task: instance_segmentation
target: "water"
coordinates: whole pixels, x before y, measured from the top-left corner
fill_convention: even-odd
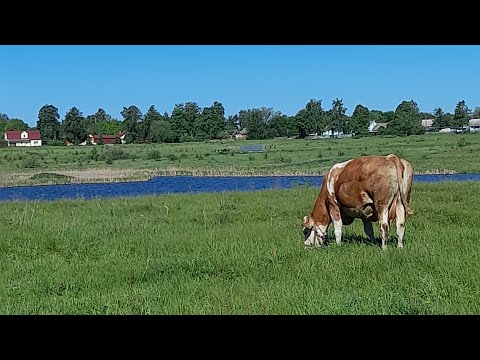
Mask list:
[[[184,176],[167,176],[163,177],[155,177],[148,181],[127,182],[119,183],[85,184],[45,185],[14,187],[0,188],[0,201],[23,200],[46,200],[69,199],[89,199],[111,197],[125,197],[182,193],[216,192],[233,191],[258,191],[276,188],[283,189],[306,185],[320,187],[323,180],[323,176],[272,176],[238,177],[206,177]],[[446,175],[414,175],[414,182],[465,181],[480,181],[480,174],[450,174]]]

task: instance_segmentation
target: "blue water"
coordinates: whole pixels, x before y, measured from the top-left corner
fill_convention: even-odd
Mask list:
[[[296,186],[309,185],[320,187],[323,180],[323,176],[272,176],[238,177],[206,177],[184,176],[167,176],[163,177],[155,177],[148,181],[113,183],[89,184],[42,185],[0,188],[0,201],[23,200],[53,200],[69,198],[91,199],[109,197],[125,197],[179,193],[219,192],[228,191],[248,191],[265,190],[275,188],[288,189]],[[480,174],[454,174],[450,175],[414,175],[414,182],[465,181],[480,181]]]

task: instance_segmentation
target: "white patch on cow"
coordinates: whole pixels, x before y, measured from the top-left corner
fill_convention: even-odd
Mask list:
[[[333,165],[331,169],[328,174],[327,189],[330,195],[333,196],[334,194],[334,189],[335,181],[337,176],[332,176],[333,172],[333,170],[337,169],[341,169],[345,167],[351,160],[351,159],[344,162]],[[336,201],[335,196],[334,199]]]

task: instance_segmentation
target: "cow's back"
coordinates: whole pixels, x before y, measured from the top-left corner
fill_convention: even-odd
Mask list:
[[[329,194],[337,200],[344,216],[344,221],[348,224],[354,218],[360,218],[369,219],[373,221],[377,220],[377,210],[388,207],[392,204],[393,199],[398,192],[398,175],[395,163],[392,157],[378,156],[364,156],[339,164],[333,166],[329,174]],[[334,193],[330,190],[334,189]]]

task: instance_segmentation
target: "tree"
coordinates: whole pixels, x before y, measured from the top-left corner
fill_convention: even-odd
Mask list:
[[[347,118],[345,114],[347,109],[343,105],[343,100],[336,98],[332,103],[332,108],[330,116],[329,125],[333,135],[333,131],[342,131],[345,133],[349,132]]]
[[[14,130],[28,130],[29,128],[28,124],[27,124],[22,120],[17,118],[13,118],[9,120],[8,120],[5,125],[5,131]]]
[[[59,137],[60,128],[60,124],[58,110],[55,106],[51,105],[44,105],[39,111],[37,124],[37,128],[41,134],[42,140],[48,144],[49,141],[56,141]]]
[[[463,100],[459,102],[458,102],[455,108],[452,125],[457,127],[461,127],[468,124],[470,117],[470,110],[466,105],[465,101]]]
[[[434,118],[435,118],[433,126],[436,127],[445,127],[450,126],[447,115],[446,115],[441,107],[438,107],[434,109]]]
[[[165,142],[167,143],[171,143],[176,141],[176,135],[173,130],[171,124],[167,121],[163,120],[153,121],[150,128],[150,135],[153,141],[157,143],[161,143]]]
[[[229,115],[225,121],[225,133],[230,135],[234,133],[234,131],[239,130],[240,130],[238,116],[237,114],[235,115]]]
[[[132,105],[127,108],[125,106],[121,112],[124,120],[122,124],[123,128],[127,133],[126,137],[126,141],[129,143],[134,142],[138,142],[139,138],[138,128],[140,123],[142,119],[142,113],[138,107]]]
[[[86,139],[87,135],[84,122],[84,118],[81,112],[76,107],[72,107],[70,111],[66,113],[64,120],[62,124],[64,133],[66,137],[72,141],[76,145],[82,142]]]
[[[372,121],[374,121],[376,123],[382,123],[386,122],[384,119],[383,112],[379,110],[370,110],[370,114]]]
[[[421,134],[424,132],[421,125],[421,115],[419,111],[417,103],[412,100],[410,101],[404,101],[399,105],[395,111],[395,115],[393,120],[389,124],[385,132],[391,134],[408,136],[414,134]]]
[[[247,110],[240,110],[239,115],[240,122],[244,125],[248,132],[248,139],[265,139],[266,131],[264,124],[262,122],[262,116],[260,113],[259,109],[249,109]]]
[[[354,110],[351,118],[350,125],[350,131],[356,135],[364,135],[368,134],[368,128],[370,124],[371,120],[371,116],[368,108],[361,105],[357,105]]]
[[[162,117],[158,111],[156,110],[154,105],[151,105],[144,117],[142,122],[139,125],[139,131],[140,141],[143,142],[148,142],[152,141],[152,137],[150,133],[150,129],[153,122],[162,120]]]
[[[171,119],[172,128],[175,133],[176,137],[176,141],[193,140],[196,134],[197,127],[195,125],[201,114],[200,107],[196,103],[192,102],[188,102],[184,104],[176,104],[172,112]]]
[[[476,107],[473,114],[473,118],[478,119],[480,118],[480,107]]]
[[[295,116],[289,117],[283,114],[279,114],[272,117],[269,128],[274,138],[275,137],[292,137],[298,134],[298,129]]]
[[[305,138],[308,134],[316,132],[322,132],[324,129],[327,123],[324,111],[321,104],[321,100],[317,100],[311,99],[306,105],[304,109],[300,110],[295,116],[295,121],[297,125],[298,133],[299,138]]]
[[[222,104],[215,101],[213,106],[204,108],[201,115],[197,120],[195,124],[195,131],[197,140],[209,139],[217,139],[224,135],[225,129],[225,122],[224,109]]]

